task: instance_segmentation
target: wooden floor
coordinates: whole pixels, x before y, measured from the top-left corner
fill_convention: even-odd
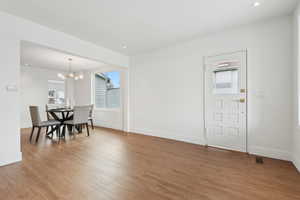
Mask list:
[[[23,161],[19,163],[0,168],[0,199],[7,200],[25,199],[34,200],[56,200],[60,199],[73,200],[180,200],[199,200],[203,199],[218,200],[241,200],[245,199],[258,200],[262,199],[271,200],[300,199],[300,175],[291,163],[272,159],[264,159],[264,165],[256,164],[254,157],[241,153],[226,151],[158,138],[139,135],[126,135],[106,129],[95,129],[89,138],[82,134],[74,139],[69,138],[64,142],[58,143],[42,137],[37,145],[28,143],[29,134],[30,130],[22,130],[22,143]]]

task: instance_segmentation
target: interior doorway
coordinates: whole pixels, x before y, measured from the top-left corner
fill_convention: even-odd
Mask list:
[[[27,41],[20,42],[20,65],[21,71],[20,75],[21,111],[21,128],[31,128],[32,124],[29,111],[29,106],[33,105],[39,107],[40,114],[43,121],[47,120],[46,106],[51,109],[68,107],[72,108],[75,106],[93,105],[92,117],[95,126],[115,129],[123,131],[128,131],[128,84],[128,69],[124,67],[105,63],[101,61],[74,54],[66,51]],[[97,73],[97,85],[92,81]]]

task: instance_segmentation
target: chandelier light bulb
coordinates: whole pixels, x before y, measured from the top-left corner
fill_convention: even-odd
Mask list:
[[[62,79],[65,79],[65,76],[63,74],[59,73],[58,72],[57,76]]]
[[[72,63],[71,63],[73,59],[71,58],[69,58],[68,61],[69,61],[69,65],[68,72],[64,73],[66,74],[60,73],[58,73],[57,76],[62,79],[64,80],[67,79],[72,79],[77,80],[85,78],[83,77],[85,76],[81,73],[79,73],[72,71]]]
[[[69,73],[69,77],[74,78],[74,73]]]

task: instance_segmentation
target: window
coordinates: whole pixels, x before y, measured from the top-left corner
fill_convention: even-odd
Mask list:
[[[64,81],[49,80],[48,83],[48,104],[64,104],[65,102],[65,85]]]
[[[214,71],[214,94],[237,94],[238,92],[239,87],[238,84],[238,69],[228,69],[224,70]]]
[[[95,93],[94,97],[95,105],[96,108],[119,108],[120,106],[120,72],[116,71],[112,71],[112,72],[99,73],[95,73],[95,83],[94,81],[95,87]]]

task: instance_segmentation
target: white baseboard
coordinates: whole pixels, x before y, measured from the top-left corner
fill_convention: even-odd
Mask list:
[[[131,129],[130,132],[134,133],[141,134],[158,137],[176,140],[190,143],[194,144],[205,145],[205,141],[201,141],[200,139],[192,138],[185,138],[181,136],[183,135],[177,135],[173,133],[175,132],[170,133],[166,131],[159,131],[140,129]],[[290,161],[292,160],[291,153],[288,151],[281,150],[277,149],[268,148],[255,146],[251,146],[249,147],[248,148],[248,152],[251,154],[267,157],[272,158],[283,160]],[[300,167],[300,161],[299,163],[298,167],[299,165]],[[201,137],[199,134],[199,138]]]
[[[269,148],[254,146],[249,146],[248,148],[248,152],[251,154],[267,157],[272,158],[283,160],[290,161],[292,160],[291,152],[277,149]]]
[[[130,131],[128,132],[139,134],[151,136],[163,138],[168,139],[185,142],[195,144],[201,145],[205,145],[205,142],[200,140],[200,136],[198,139],[192,138],[183,137],[182,135],[178,135],[174,134],[174,132],[171,133],[167,131],[156,131],[141,129],[130,129]]]
[[[0,166],[3,166],[18,162],[20,162],[22,159],[22,152],[18,152],[16,153],[12,153],[8,155],[8,154],[5,155],[1,155],[0,158]]]
[[[95,126],[98,127],[108,128],[118,130],[123,131],[121,127],[112,125],[107,123],[94,123]]]
[[[31,126],[27,127],[21,127],[21,129],[28,129],[33,127]]]

